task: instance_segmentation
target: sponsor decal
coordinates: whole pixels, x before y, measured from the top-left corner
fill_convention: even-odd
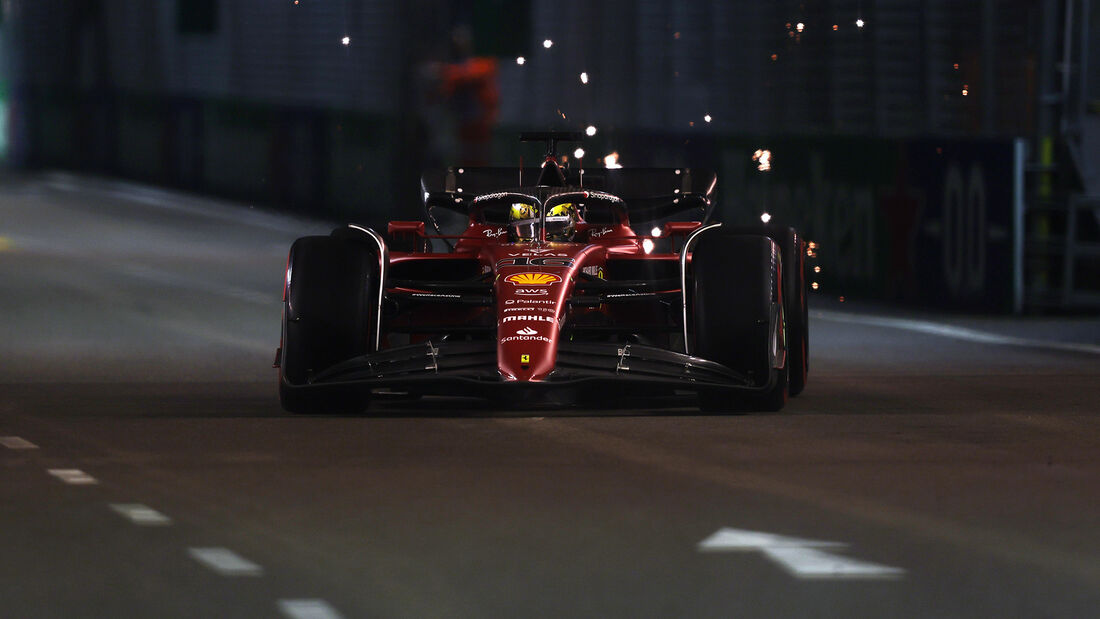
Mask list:
[[[613,228],[605,228],[598,230],[593,230],[589,233],[590,238],[598,238],[603,236],[613,231]]]
[[[524,335],[519,335],[515,336],[510,336],[500,340],[501,344],[516,341],[522,341],[529,342],[536,341],[550,343],[551,341],[549,337],[534,335],[530,336]]]
[[[519,253],[508,253],[507,255],[511,257],[533,256],[537,256],[541,255],[544,256],[567,257],[567,253],[556,252],[554,249],[537,249],[533,248]]]
[[[457,299],[462,297],[458,294],[432,293],[413,293],[409,296],[415,297],[434,298],[453,298]]]
[[[530,355],[528,354],[522,354],[520,358],[521,364],[529,364],[530,362]]]
[[[544,288],[518,288],[514,291],[516,295],[527,296],[545,296],[549,294],[548,289]]]
[[[512,300],[510,299],[505,301],[506,305],[516,304],[523,305],[556,305],[555,301],[546,299],[532,299],[523,298]]]
[[[491,230],[489,229],[483,230],[483,232],[487,238],[498,238],[506,234],[506,230],[502,228],[498,228],[495,230]]]
[[[557,275],[546,273],[518,273],[506,277],[505,280],[517,286],[548,286],[554,283],[558,283],[563,280]]]
[[[587,266],[582,268],[582,272],[586,274],[594,276],[600,279],[605,279],[604,274],[603,267],[597,266]]]
[[[514,257],[500,260],[496,264],[497,269],[510,266],[544,266],[571,267],[574,263],[573,259],[558,257],[524,257]]]
[[[541,312],[549,314],[555,314],[555,310],[553,308],[543,307],[512,307],[503,309],[503,312],[507,313],[510,312],[527,312],[534,311]]]
[[[538,331],[530,327],[525,327],[516,331],[516,335],[527,336],[531,336],[538,335]]]
[[[508,315],[503,318],[502,322],[519,321],[548,322],[557,322],[554,318],[550,316],[528,315]]]

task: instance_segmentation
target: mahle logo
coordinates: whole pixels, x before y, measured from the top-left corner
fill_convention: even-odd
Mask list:
[[[546,273],[520,273],[508,276],[505,280],[517,286],[547,286],[551,284],[562,282],[561,278],[557,275]]]

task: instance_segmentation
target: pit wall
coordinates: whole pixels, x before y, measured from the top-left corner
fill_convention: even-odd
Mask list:
[[[1023,144],[1021,140],[919,139],[718,136],[696,129],[685,135],[604,132],[585,142],[586,165],[598,165],[606,153],[617,150],[624,165],[706,167],[718,171],[717,215],[723,221],[749,223],[767,212],[774,220],[796,226],[817,245],[820,294],[868,297],[928,306],[1008,312],[1019,309],[1021,297]],[[353,220],[379,227],[392,218],[420,218],[418,175],[424,165],[435,165],[423,131],[408,122],[360,113],[223,100],[147,96],[114,92],[97,94],[27,89],[15,92],[9,104],[9,160],[25,168],[60,168],[121,177],[238,199],[309,216]],[[517,128],[498,128],[493,139],[493,161],[500,166],[538,159],[537,146],[516,144]],[[752,155],[762,148],[770,151],[771,170],[760,171]]]

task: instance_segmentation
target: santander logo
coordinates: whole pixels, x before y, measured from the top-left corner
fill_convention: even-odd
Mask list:
[[[524,328],[516,331],[516,335],[529,336],[537,335],[539,332],[529,327]]]

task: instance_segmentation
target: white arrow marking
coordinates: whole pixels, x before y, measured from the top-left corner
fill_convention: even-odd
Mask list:
[[[783,568],[794,577],[806,579],[894,579],[902,577],[905,573],[904,569],[849,558],[826,552],[822,548],[843,549],[846,545],[839,542],[812,540],[782,536],[770,533],[727,528],[722,528],[698,544],[698,550],[702,552],[759,551]]]

